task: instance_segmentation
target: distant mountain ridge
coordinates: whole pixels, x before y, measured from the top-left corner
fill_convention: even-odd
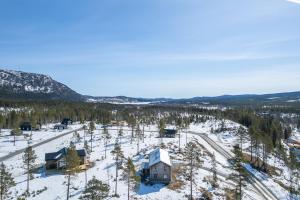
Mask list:
[[[270,94],[257,95],[253,94],[239,95],[227,95],[212,97],[198,97],[181,99],[163,98],[138,98],[122,96],[110,97],[97,97],[79,94],[65,85],[54,80],[49,76],[41,74],[10,70],[6,70],[0,69],[0,99],[7,99],[30,100],[55,100],[80,101],[106,103],[121,104],[188,104],[211,105],[221,104],[222,105],[249,104],[259,103],[263,104],[272,103],[300,103],[300,92],[293,92]]]
[[[27,100],[44,99],[48,99],[53,100],[57,99],[66,100],[81,100],[82,96],[71,89],[65,85],[54,80],[49,76],[41,74],[10,70],[6,70],[0,69],[0,97],[5,98],[23,99]]]
[[[229,105],[244,104],[268,104],[272,103],[276,104],[276,103],[280,104],[295,103],[300,103],[300,92],[285,92],[285,93],[263,94],[256,94],[234,95],[225,95],[213,97],[196,97],[185,99],[180,99],[172,100],[167,103],[172,104],[202,104],[206,105],[210,104],[214,105],[216,104],[220,104],[224,105],[225,104]]]

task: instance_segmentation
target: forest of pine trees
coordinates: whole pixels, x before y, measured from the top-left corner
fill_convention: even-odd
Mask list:
[[[250,108],[237,107],[233,109],[221,110],[211,110],[190,106],[156,105],[139,106],[129,105],[118,105],[95,103],[73,102],[54,101],[44,102],[34,102],[0,101],[0,105],[4,108],[0,115],[0,128],[10,128],[18,130],[19,124],[24,121],[28,121],[34,124],[39,123],[43,124],[51,122],[55,123],[60,122],[63,118],[68,117],[76,121],[82,122],[87,121],[91,122],[88,128],[91,137],[89,148],[92,152],[94,123],[108,124],[113,120],[119,121],[123,120],[127,122],[131,128],[132,140],[135,136],[134,133],[138,133],[138,142],[141,136],[140,131],[134,132],[138,125],[142,120],[144,124],[157,124],[161,133],[166,124],[173,124],[181,130],[185,129],[192,123],[205,122],[209,116],[213,116],[217,119],[228,119],[245,126],[248,130],[239,131],[241,140],[245,137],[251,141],[251,163],[258,168],[266,171],[267,157],[269,153],[275,153],[280,158],[289,161],[281,143],[281,139],[287,139],[291,132],[290,127],[281,120],[273,115],[260,115],[258,107]],[[109,134],[104,129],[104,135],[109,138]],[[270,108],[270,112],[274,112],[275,109]],[[258,158],[262,158],[263,162],[259,162]],[[265,107],[260,110],[266,112]],[[259,149],[263,149],[262,153]]]
[[[2,200],[6,199],[10,196],[9,189],[14,186],[15,186],[15,183],[13,178],[11,174],[3,163],[1,163],[0,166],[0,200]]]

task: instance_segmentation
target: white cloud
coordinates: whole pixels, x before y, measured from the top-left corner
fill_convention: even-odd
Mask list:
[[[296,3],[300,4],[300,0],[286,0],[289,2]]]

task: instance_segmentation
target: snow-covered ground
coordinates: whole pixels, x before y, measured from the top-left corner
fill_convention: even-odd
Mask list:
[[[300,133],[298,129],[294,129],[296,130],[293,130],[292,135],[290,138],[291,140],[298,141],[300,144]]]
[[[94,135],[93,148],[90,159],[95,165],[87,171],[89,180],[94,176],[107,183],[111,186],[111,194],[114,194],[114,185],[115,163],[111,154],[118,131],[116,130],[110,130],[109,132],[112,137],[109,141],[107,147],[107,158],[105,159],[105,151],[103,135],[101,130],[97,130]],[[29,199],[66,199],[66,179],[64,175],[60,174],[51,175],[47,175],[41,170],[35,174],[35,179],[30,181],[31,191],[36,191],[41,190],[46,187],[45,191],[35,197],[31,196]],[[130,143],[131,130],[128,128],[124,130],[124,135],[120,140],[125,157],[133,157],[135,166],[139,168],[144,160],[144,156],[160,144],[161,140],[157,138],[158,132],[147,132],[158,130],[155,126],[145,127],[145,138],[144,143],[140,140],[140,153],[137,157],[137,139],[134,139],[133,144]],[[187,180],[186,182],[181,175],[184,184],[180,190],[172,190],[163,185],[159,185],[147,186],[142,183],[137,191],[131,191],[132,198],[141,199],[185,199],[189,192],[189,186]],[[199,169],[195,178],[196,184],[195,195],[200,195],[200,188],[207,190],[215,194],[213,199],[225,199],[224,192],[224,188],[228,188],[232,187],[232,183],[225,178],[220,176],[220,185],[219,189],[213,190],[209,183],[204,179],[212,173],[203,169]],[[38,159],[36,163],[38,167],[44,163],[44,154],[47,152],[54,152],[61,148],[69,145],[71,141],[75,142],[78,149],[83,147],[83,131],[78,131],[82,138],[80,142],[76,142],[72,134],[65,136],[60,139],[35,148]],[[23,193],[26,187],[26,176],[22,161],[22,155],[18,155],[4,162],[12,171],[18,185],[12,189],[13,194],[17,196]],[[72,179],[71,199],[78,199],[85,186],[85,173],[79,173],[76,177]],[[166,144],[166,148],[169,152],[173,162],[178,163],[184,162],[178,152],[178,138],[165,139],[165,137],[162,141]],[[215,152],[216,157],[218,162],[217,169],[225,174],[229,174],[231,170],[223,168],[227,165],[227,160],[223,158]],[[122,175],[120,175],[119,180],[118,194],[120,195],[120,199],[125,199],[127,196],[127,187],[125,181],[122,180]],[[202,141],[200,137],[188,134],[186,138],[183,133],[181,139],[182,149],[187,141],[191,141],[194,137],[202,144],[204,148],[209,148],[209,145]],[[213,153],[213,149],[203,150],[203,167],[211,168],[211,157],[206,152]],[[246,195],[253,196],[258,196],[253,191],[249,190]],[[122,174],[122,169],[119,173]],[[85,138],[90,139],[89,136]]]
[[[231,173],[227,159],[216,151],[198,135],[191,134],[182,131],[180,139],[182,149],[188,141],[197,140],[201,145],[202,149],[200,153],[203,164],[203,169],[198,169],[195,177],[196,183],[194,186],[194,195],[199,197],[203,190],[211,192],[214,199],[225,199],[225,188],[233,188],[233,183],[225,178]],[[93,140],[93,151],[90,156],[90,160],[95,164],[87,172],[88,179],[95,177],[110,185],[111,190],[110,195],[114,194],[115,176],[115,162],[110,152],[112,151],[118,134],[118,130],[108,130],[111,137],[107,144],[107,158],[105,158],[105,142],[102,131],[96,129]],[[131,129],[124,127],[124,134],[119,141],[125,157],[133,157],[134,163],[137,169],[139,169],[146,155],[160,145],[161,139],[157,138],[158,135],[156,126],[145,126],[145,139],[140,141],[140,151],[137,155],[137,139],[135,138],[131,145]],[[230,152],[233,146],[238,140],[236,133],[239,124],[226,120],[224,121],[211,119],[204,123],[190,125],[189,131],[202,133],[206,133],[215,141]],[[30,181],[30,191],[37,191],[46,188],[41,194],[28,198],[34,200],[42,199],[45,200],[51,200],[66,199],[66,177],[62,174],[55,174],[47,175],[43,169],[40,169],[35,175],[34,179]],[[185,199],[189,192],[189,182],[184,179],[184,175],[179,173],[176,178],[184,183],[180,189],[174,190],[166,186],[157,184],[152,186],[141,184],[137,191],[131,190],[131,199],[159,200],[160,199],[170,200]],[[71,134],[38,147],[34,149],[38,157],[36,164],[41,167],[44,163],[44,159],[45,153],[54,152],[68,146],[73,141],[76,145],[77,149],[83,148],[84,142],[84,131],[78,131],[81,137],[80,142]],[[26,188],[26,176],[22,161],[22,155],[18,155],[4,162],[14,175],[17,185],[11,189],[13,195],[18,196],[24,192]],[[170,154],[173,164],[177,166],[185,163],[182,156],[178,151],[179,138],[164,138],[163,141]],[[85,187],[85,173],[82,172],[72,179],[71,196],[72,200],[78,199]],[[212,175],[208,169],[212,168],[211,154],[215,154],[217,162],[217,171],[221,173],[218,177],[220,180],[218,189],[213,189],[210,184],[207,178]],[[122,178],[123,171],[119,170],[118,192],[120,198],[111,197],[110,199],[127,199],[127,187],[126,183]],[[251,186],[247,186],[243,199],[258,200],[263,199]],[[271,184],[272,180],[266,175],[264,175],[265,184],[286,195],[286,192],[277,183]],[[214,130],[218,130],[223,123],[228,130],[216,134]],[[110,129],[118,129],[118,127],[113,127]],[[86,140],[91,139],[87,135]],[[98,129],[102,126],[101,125],[97,125]],[[35,139],[38,140],[38,135]]]

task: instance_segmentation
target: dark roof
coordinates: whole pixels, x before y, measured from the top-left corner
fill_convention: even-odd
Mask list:
[[[64,148],[56,152],[52,153],[46,153],[45,155],[45,159],[46,161],[53,160],[58,160],[62,158],[62,157],[66,155],[67,151],[67,148]]]
[[[174,136],[177,132],[177,130],[173,129],[164,129],[164,133],[167,134],[174,134]]]
[[[46,153],[45,156],[45,161],[55,160],[59,160],[67,154],[67,148],[64,148],[56,152],[52,153]],[[78,156],[82,157],[87,155],[87,153],[85,149],[79,149],[81,150],[76,150],[78,155]]]

